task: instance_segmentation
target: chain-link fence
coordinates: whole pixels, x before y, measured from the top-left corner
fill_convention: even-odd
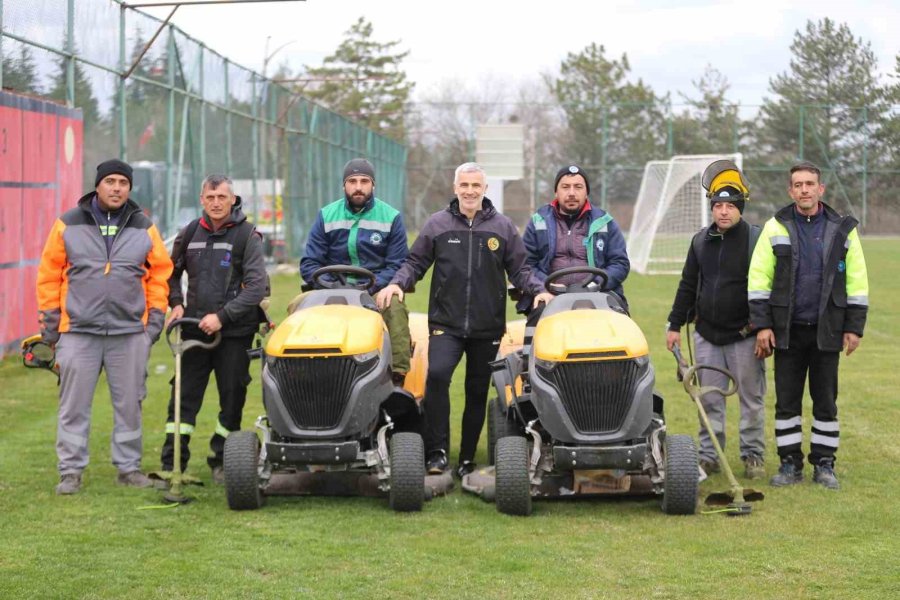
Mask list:
[[[165,236],[173,235],[178,228],[199,214],[199,186],[206,173],[229,174],[244,202],[244,210],[273,244],[269,249],[278,256],[299,257],[318,207],[342,196],[342,165],[355,156],[366,156],[376,165],[378,197],[403,210],[406,181],[406,148],[318,105],[255,72],[231,62],[172,25],[113,0],[0,0],[0,86],[11,91],[52,99],[83,109],[84,118],[84,185],[92,185],[96,164],[116,155],[132,164],[135,171],[132,197],[149,212]]]
[[[574,161],[589,173],[592,203],[609,209],[627,230],[645,166],[650,161],[667,160],[674,156],[741,153],[752,199],[747,208],[748,218],[760,223],[791,201],[787,194],[789,167],[801,160],[809,160],[821,167],[827,202],[841,213],[856,215],[865,234],[900,234],[900,202],[895,191],[900,185],[900,152],[894,140],[900,139],[900,106],[883,105],[875,108],[822,105],[779,106],[777,118],[768,116],[762,106],[730,105],[718,110],[728,118],[715,118],[703,113],[686,115],[689,105],[601,104],[577,128],[564,107],[546,100],[541,102],[467,103],[421,102],[411,107],[410,156],[410,221],[420,223],[428,213],[447,203],[454,166],[475,156],[474,132],[480,123],[521,122],[525,127],[525,179],[504,183],[504,212],[523,227],[535,208],[553,199],[552,186],[557,169]]]

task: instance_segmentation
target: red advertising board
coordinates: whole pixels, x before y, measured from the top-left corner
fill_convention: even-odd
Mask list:
[[[21,339],[38,332],[36,293],[35,289],[37,270],[44,242],[56,217],[75,204],[82,193],[82,150],[83,128],[81,111],[50,102],[0,91],[0,354],[14,350]]]

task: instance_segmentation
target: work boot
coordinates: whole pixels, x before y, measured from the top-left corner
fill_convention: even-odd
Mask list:
[[[141,488],[146,488],[153,487],[154,485],[153,481],[139,470],[135,470],[127,473],[119,472],[117,479],[117,483],[128,487]]]
[[[82,478],[80,473],[69,473],[60,475],[60,481],[55,489],[56,495],[72,495],[77,493],[81,490]]]
[[[777,474],[770,479],[770,485],[777,487],[783,487],[803,482],[802,468],[797,468],[793,462],[789,460],[783,460]]]
[[[701,458],[699,462],[699,465],[707,475],[721,472],[721,468],[717,460],[712,460]]]
[[[447,471],[449,467],[446,450],[434,450],[429,452],[426,462],[426,470],[428,475],[440,475]]]
[[[212,467],[212,478],[214,483],[218,485],[224,485],[225,481],[225,475],[223,466],[220,465]]]
[[[456,476],[461,480],[464,476],[473,472],[478,466],[472,461],[466,460],[457,465],[455,472]]]
[[[840,484],[834,472],[834,464],[832,459],[822,459],[819,464],[814,467],[813,482],[823,486],[828,489],[835,490],[840,489]]]
[[[752,454],[747,456],[743,459],[745,470],[745,476],[747,479],[754,480],[764,479],[766,475],[765,464],[764,460],[761,456]]]

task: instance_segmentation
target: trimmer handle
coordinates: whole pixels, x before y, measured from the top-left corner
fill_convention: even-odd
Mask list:
[[[173,353],[184,352],[192,348],[213,349],[221,342],[221,330],[215,333],[212,340],[208,342],[200,340],[182,340],[179,334],[179,341],[173,342],[170,336],[175,327],[181,327],[182,324],[188,324],[199,325],[201,320],[196,318],[179,318],[171,321],[166,328],[166,340]]]
[[[710,392],[717,392],[721,394],[725,397],[735,394],[738,389],[738,385],[735,376],[726,369],[719,367],[708,365],[698,365],[688,366],[682,355],[678,344],[674,344],[672,352],[676,359],[678,366],[678,374],[687,393],[692,396],[700,397]],[[714,371],[724,375],[729,379],[729,385],[727,389],[723,389],[713,386],[699,386],[694,383],[695,379],[699,382],[699,377],[695,377],[696,374],[704,370]]]

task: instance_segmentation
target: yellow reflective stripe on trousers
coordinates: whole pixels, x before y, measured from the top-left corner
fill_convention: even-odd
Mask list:
[[[230,431],[226,428],[219,422],[216,422],[215,434],[219,435],[224,438],[227,438],[230,433]]]
[[[180,433],[183,435],[189,435],[193,434],[194,430],[194,425],[189,424],[185,423],[180,423]],[[175,424],[170,422],[166,423],[165,430],[165,434],[174,434],[175,430]]]

